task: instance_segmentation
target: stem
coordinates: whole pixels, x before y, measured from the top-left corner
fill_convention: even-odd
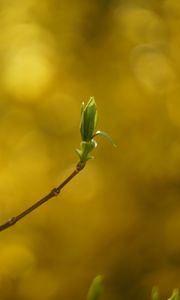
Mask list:
[[[80,161],[81,162],[78,162],[75,169],[59,186],[52,189],[48,194],[28,208],[16,216],[12,217],[7,221],[1,225],[0,226],[0,231],[2,231],[8,228],[16,223],[27,215],[29,214],[43,204],[52,198],[59,195],[59,194],[65,185],[71,181],[85,166],[85,163]]]

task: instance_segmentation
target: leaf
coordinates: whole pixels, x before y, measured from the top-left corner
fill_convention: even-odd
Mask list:
[[[152,290],[151,296],[151,300],[160,300],[159,294],[159,290],[157,286],[154,286]]]
[[[83,117],[84,107],[85,105],[83,101],[81,105],[80,116],[80,131],[82,127]]]
[[[103,286],[102,283],[102,278],[99,274],[99,276],[95,277],[90,287],[88,294],[87,300],[100,300],[102,293]]]
[[[93,159],[93,156],[90,155],[90,151],[91,152],[95,149],[97,145],[96,141],[92,139],[90,142],[88,142],[82,141],[80,144],[80,149],[76,149],[76,151],[81,161],[81,162],[85,162],[90,159]]]
[[[172,294],[170,298],[167,300],[180,300],[180,296],[179,291],[178,289],[174,289]]]
[[[113,144],[114,147],[118,147],[117,146],[114,142],[110,135],[103,131],[98,130],[98,132],[97,130],[93,137],[94,139],[95,136],[99,136],[103,137],[109,141],[109,142]]]

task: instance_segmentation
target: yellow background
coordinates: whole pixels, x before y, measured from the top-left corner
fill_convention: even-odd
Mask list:
[[[99,274],[103,275],[105,285],[103,299],[117,300],[149,299],[152,286],[158,285],[164,298],[168,297],[174,287],[178,287],[180,278],[180,91],[179,83],[180,61],[180,0],[129,0],[123,1],[111,0],[78,0],[1,0],[0,5],[0,220],[1,224],[12,216],[16,215],[46,194],[72,172],[78,159],[74,151],[80,144],[79,117],[81,102],[88,101],[90,96],[94,96],[97,102],[99,117],[98,129],[106,131],[112,136],[118,145],[116,150],[106,141],[97,137],[98,147],[94,153],[95,159],[89,162],[84,170],[64,189],[59,197],[52,200],[6,231],[0,233],[0,300],[32,300],[85,299],[88,288],[92,278]]]

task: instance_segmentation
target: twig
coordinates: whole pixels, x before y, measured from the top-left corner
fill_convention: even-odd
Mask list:
[[[41,199],[25,210],[16,216],[12,217],[7,221],[1,225],[0,226],[0,231],[2,231],[12,226],[27,215],[52,198],[59,195],[59,194],[65,185],[71,181],[85,166],[85,163],[80,161],[76,166],[75,170],[57,187],[53,188],[48,194]]]
[[[97,143],[93,138],[97,136],[101,136],[106,138],[115,145],[112,140],[110,136],[106,133],[100,130],[96,131],[97,119],[97,111],[95,99],[92,96],[86,106],[82,103],[80,122],[80,128],[81,138],[80,149],[76,150],[80,160],[76,166],[75,170],[57,187],[53,189],[44,197],[18,215],[11,218],[0,226],[0,232],[8,228],[16,223],[30,213],[46,202],[50,199],[58,195],[63,187],[75,176],[85,167],[87,160],[92,159],[91,152],[97,147]]]

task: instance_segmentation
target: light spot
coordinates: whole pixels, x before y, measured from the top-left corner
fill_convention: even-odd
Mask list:
[[[53,75],[53,69],[51,64],[43,53],[40,48],[33,46],[27,46],[20,48],[15,51],[10,55],[8,63],[4,71],[4,77],[3,81],[5,89],[11,94],[21,101],[33,100],[40,96],[50,87]]]
[[[19,293],[22,298],[29,299],[36,299],[51,300],[56,298],[59,289],[60,283],[58,279],[57,279],[55,275],[45,270],[34,270],[34,272],[33,272],[22,278],[22,279],[19,286]]]
[[[131,41],[135,43],[148,43],[161,42],[165,40],[166,40],[166,30],[162,19],[156,14],[153,11],[138,7],[128,7],[130,8],[125,7],[124,9],[122,8],[119,14],[120,25],[121,25],[124,35]]]
[[[144,88],[148,91],[155,93],[161,94],[165,92],[169,91],[173,88],[175,81],[175,73],[173,69],[170,61],[166,55],[154,47],[150,45],[142,45],[137,47],[133,50],[131,59],[134,72],[136,78]]]
[[[0,266],[1,264],[0,272],[0,276],[2,277],[6,276],[21,277],[34,266],[35,260],[34,256],[30,249],[26,246],[22,244],[18,244],[10,243],[9,244],[1,245],[0,250]]]

